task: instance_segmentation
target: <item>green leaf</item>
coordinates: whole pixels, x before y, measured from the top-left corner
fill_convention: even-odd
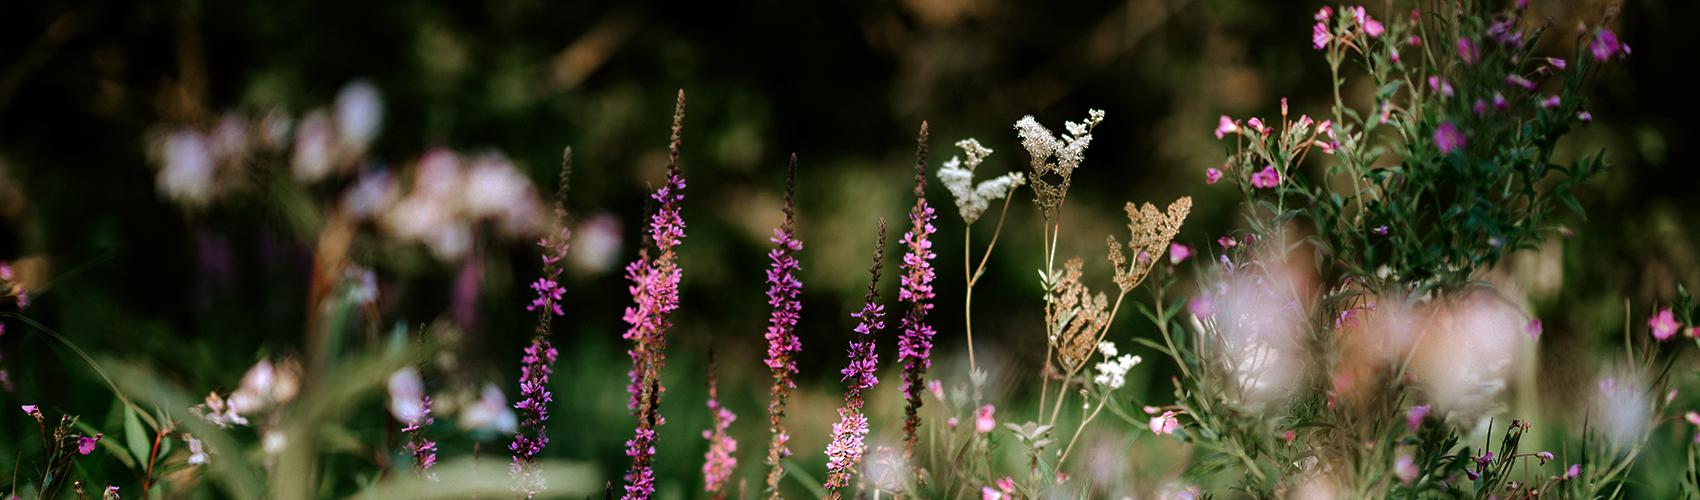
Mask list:
[[[125,439],[129,452],[141,462],[142,468],[146,468],[146,462],[150,455],[150,437],[142,425],[135,411],[126,407],[124,414]]]

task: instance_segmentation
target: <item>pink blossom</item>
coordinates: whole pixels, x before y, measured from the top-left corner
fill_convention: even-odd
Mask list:
[[[1179,264],[1189,258],[1191,254],[1191,248],[1185,245],[1178,243],[1171,243],[1169,254],[1171,264]]]
[[[1443,154],[1450,154],[1454,152],[1462,150],[1466,145],[1466,140],[1464,134],[1460,131],[1458,127],[1450,122],[1445,122],[1436,128],[1434,135],[1434,139],[1439,150]]]
[[[1407,425],[1409,430],[1414,431],[1419,428],[1431,409],[1430,405],[1416,405],[1408,409],[1407,414]]]
[[[1598,29],[1590,44],[1590,51],[1597,60],[1606,61],[1619,54],[1628,55],[1628,48],[1620,42],[1612,30],[1603,27]]]
[[[1206,172],[1206,179],[1207,185],[1212,185],[1218,182],[1223,177],[1223,172],[1216,168],[1208,168]]]
[[[1265,125],[1261,118],[1257,117],[1252,117],[1247,122],[1247,126],[1255,130],[1262,135],[1268,135],[1271,129]]]
[[[1682,324],[1676,320],[1671,308],[1666,308],[1659,311],[1649,319],[1648,323],[1655,339],[1661,342],[1668,340],[1681,328]]]
[[[1347,8],[1352,11],[1355,22],[1363,29],[1364,33],[1373,38],[1378,37],[1384,32],[1384,26],[1380,22],[1374,19],[1367,14],[1365,8],[1361,6]]]
[[[1543,331],[1543,325],[1541,320],[1537,318],[1532,320],[1525,325],[1525,333],[1529,335],[1532,340],[1536,340],[1538,341]]]
[[[1458,38],[1456,45],[1456,49],[1461,60],[1467,65],[1473,65],[1480,59],[1479,50],[1474,41],[1468,38]]]
[[[1010,476],[1005,476],[998,479],[993,483],[998,487],[998,489],[1006,493],[1013,493],[1015,490],[1015,484],[1013,480]]]
[[[1546,60],[1551,67],[1557,69],[1561,70],[1566,68],[1567,64],[1566,59],[1551,57],[1546,58]]]
[[[37,405],[22,405],[21,408],[24,413],[38,420],[42,420],[44,418]]]
[[[1313,31],[1312,36],[1313,48],[1317,50],[1322,50],[1326,48],[1327,44],[1331,38],[1331,36],[1325,23],[1320,21],[1313,25]]]
[[[1001,500],[1004,498],[1004,494],[994,489],[990,486],[983,486],[981,493],[981,500]]]
[[[1225,249],[1237,247],[1239,244],[1238,240],[1229,235],[1225,235],[1218,238],[1217,243]]]
[[[1262,170],[1252,175],[1251,180],[1252,185],[1256,188],[1262,189],[1273,188],[1279,185],[1281,181],[1281,176],[1272,165],[1268,165]]]
[[[977,433],[985,433],[989,432],[995,428],[996,422],[994,418],[995,408],[992,404],[987,404],[976,410],[975,429]]]
[[[94,451],[97,444],[104,434],[97,434],[93,437],[85,436],[80,437],[78,441],[78,447],[77,449],[80,454],[85,456],[90,454]]]
[[[1218,139],[1222,139],[1225,135],[1239,131],[1238,130],[1238,126],[1236,122],[1226,115],[1219,116],[1219,123],[1217,128],[1215,131],[1215,135]]]
[[[1506,85],[1521,88],[1526,91],[1533,91],[1536,86],[1532,81],[1518,74],[1508,74],[1505,78]]]
[[[1436,76],[1430,76],[1427,80],[1428,85],[1432,91],[1437,93],[1444,98],[1448,98],[1454,95],[1454,90],[1450,83]]]
[[[1180,428],[1180,423],[1176,417],[1176,413],[1172,411],[1166,411],[1162,414],[1151,418],[1148,425],[1152,432],[1161,435],[1165,435],[1172,434]]]
[[[1420,471],[1416,466],[1412,457],[1408,454],[1402,454],[1396,459],[1394,469],[1395,475],[1402,483],[1409,484],[1418,477]]]
[[[1579,464],[1571,464],[1567,469],[1564,475],[1563,474],[1563,479],[1569,480],[1570,479],[1574,479],[1580,476],[1581,469]]]
[[[936,379],[928,381],[927,386],[928,391],[941,403],[945,402],[945,394],[942,382]]]
[[[1547,462],[1554,460],[1554,454],[1549,451],[1541,451],[1536,453],[1536,456],[1539,460],[1541,465],[1545,465]]]
[[[1556,95],[1552,95],[1542,100],[1541,105],[1547,108],[1554,108],[1558,107],[1561,103],[1561,98]]]
[[[1585,110],[1583,110],[1578,112],[1576,116],[1578,120],[1585,124],[1591,123],[1593,119],[1591,113]]]

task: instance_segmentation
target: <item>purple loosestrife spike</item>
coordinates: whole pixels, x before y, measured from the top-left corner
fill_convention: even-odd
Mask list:
[[[729,428],[732,422],[736,420],[736,415],[721,404],[718,396],[715,359],[711,346],[708,357],[708,400],[707,405],[711,413],[713,428],[703,431],[703,438],[709,441],[710,446],[704,457],[705,461],[702,468],[706,492],[717,500],[724,499],[726,495],[725,488],[729,479],[737,466],[737,459],[732,455],[737,449],[737,442],[729,435]]]
[[[409,442],[407,448],[416,460],[416,469],[419,473],[432,480],[436,479],[435,475],[429,471],[434,465],[436,461],[437,443],[424,435],[424,428],[435,422],[431,416],[431,399],[425,395],[422,399],[422,410],[418,419],[410,422],[402,429],[403,433],[408,435]]]
[[[869,288],[862,308],[851,316],[859,321],[848,345],[849,364],[841,371],[847,386],[844,396],[845,404],[839,409],[840,420],[833,425],[833,437],[826,450],[828,458],[828,478],[824,485],[829,499],[836,500],[841,498],[843,488],[849,485],[866,452],[865,436],[868,432],[868,421],[862,410],[864,402],[862,393],[873,388],[878,382],[876,374],[878,358],[876,347],[876,334],[886,326],[883,321],[884,309],[878,302],[878,286],[886,240],[886,220],[882,217],[879,222],[879,232],[870,274]]]
[[[918,440],[918,431],[920,424],[919,411],[923,403],[924,376],[931,363],[930,355],[935,330],[924,321],[933,306],[930,302],[934,295],[932,284],[935,274],[930,262],[935,256],[929,236],[936,231],[932,223],[936,215],[924,198],[925,179],[923,174],[926,163],[928,131],[924,121],[917,139],[917,170],[915,190],[916,201],[909,215],[911,227],[901,240],[906,250],[901,265],[902,272],[898,300],[909,304],[902,319],[898,347],[899,361],[903,366],[903,391],[907,401],[904,431],[905,435],[904,458],[914,464],[914,450]],[[920,480],[920,470],[915,467],[916,480]]]
[[[803,284],[796,275],[800,270],[800,264],[795,254],[802,249],[803,243],[795,237],[793,226],[795,209],[794,202],[797,166],[797,158],[793,153],[789,166],[784,210],[785,218],[781,226],[775,229],[771,240],[776,247],[767,253],[771,263],[766,275],[769,286],[767,296],[771,310],[765,337],[769,345],[765,362],[772,375],[768,413],[770,429],[770,439],[766,460],[769,469],[765,480],[770,500],[779,498],[779,483],[783,475],[782,459],[791,454],[786,446],[789,436],[783,421],[787,397],[795,386],[792,376],[798,371],[793,357],[803,348],[795,331],[802,307],[799,298]]]
[[[666,422],[659,412],[660,400],[666,389],[660,384],[660,371],[663,366],[667,332],[671,325],[671,313],[678,308],[681,270],[677,265],[676,248],[685,236],[681,211],[686,185],[678,163],[685,95],[681,89],[676,105],[670,143],[666,183],[651,196],[658,205],[651,215],[647,235],[658,253],[654,258],[649,258],[646,249],[626,270],[635,304],[625,310],[624,318],[630,327],[622,336],[634,344],[628,352],[633,364],[629,389],[633,398],[630,404],[633,415],[637,422],[633,439],[627,442],[627,453],[633,460],[625,478],[625,500],[648,499],[654,492],[654,473],[650,465],[655,454],[656,427]]]
[[[519,425],[509,447],[512,459],[509,472],[516,478],[515,488],[529,498],[542,491],[545,486],[531,464],[548,444],[546,428],[552,396],[549,390],[550,377],[558,354],[550,338],[553,317],[565,315],[560,305],[566,289],[559,284],[571,234],[566,225],[564,204],[571,170],[571,147],[564,149],[555,209],[555,233],[537,243],[542,247],[542,276],[531,287],[539,294],[526,309],[538,313],[533,339],[523,352],[520,384],[520,400],[513,405],[519,414]],[[429,452],[429,462],[421,458],[422,471],[435,461],[435,444],[427,441],[416,448],[409,443],[417,458],[424,452]],[[428,413],[424,423],[430,424]]]

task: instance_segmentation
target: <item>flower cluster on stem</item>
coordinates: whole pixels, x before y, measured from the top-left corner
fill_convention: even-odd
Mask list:
[[[858,320],[848,348],[849,363],[841,372],[847,385],[844,397],[844,406],[839,409],[840,419],[833,426],[833,437],[826,450],[828,458],[828,477],[825,486],[828,498],[835,500],[841,498],[842,490],[849,485],[866,452],[865,437],[869,430],[867,417],[863,413],[863,393],[878,384],[876,373],[878,359],[875,335],[886,326],[883,321],[884,309],[878,302],[878,285],[886,239],[886,221],[881,217],[873,262],[870,268],[870,281],[864,304],[858,312],[851,315]]]
[[[771,310],[765,335],[768,346],[765,363],[772,375],[768,408],[770,439],[766,459],[769,469],[766,478],[767,490],[771,498],[778,498],[778,485],[783,473],[781,460],[791,454],[786,446],[789,436],[783,421],[787,398],[795,385],[792,376],[798,372],[794,357],[802,348],[795,330],[801,311],[800,295],[803,283],[797,277],[801,265],[795,254],[802,250],[803,242],[795,236],[793,225],[795,209],[794,202],[797,160],[793,153],[790,160],[784,209],[785,219],[780,227],[775,228],[771,240],[775,246],[768,254],[770,266],[766,272],[768,286],[767,297]]]
[[[627,454],[633,460],[625,478],[625,499],[647,499],[654,493],[654,478],[651,463],[655,453],[656,427],[666,422],[659,412],[660,400],[665,391],[660,382],[660,371],[663,365],[667,331],[671,325],[671,313],[678,308],[681,271],[676,262],[676,248],[685,236],[681,210],[686,184],[678,165],[679,150],[685,99],[681,89],[676,105],[669,151],[667,181],[651,197],[659,205],[650,216],[648,236],[658,252],[653,259],[644,254],[626,268],[634,303],[625,310],[624,319],[630,327],[622,336],[633,343],[628,353],[632,361],[629,408],[637,422],[633,438],[627,442]]]
[[[709,356],[708,383],[708,398],[707,405],[711,413],[712,428],[703,431],[703,438],[709,442],[709,449],[704,456],[703,473],[706,492],[717,500],[725,498],[725,488],[737,465],[737,459],[732,455],[737,449],[737,441],[730,436],[729,429],[732,422],[736,420],[736,415],[721,404],[719,399],[714,358],[711,350]]]
[[[935,256],[929,236],[936,231],[932,223],[935,218],[935,211],[926,201],[924,196],[927,143],[927,125],[923,121],[917,141],[916,181],[914,190],[916,201],[909,215],[911,226],[900,241],[906,250],[901,265],[902,272],[898,300],[909,305],[902,319],[898,347],[898,361],[903,367],[903,390],[907,403],[904,429],[905,441],[904,453],[905,459],[913,462],[920,424],[919,411],[923,403],[924,376],[931,363],[930,355],[935,331],[925,320],[928,312],[932,309],[934,270],[930,262]],[[917,468],[915,477],[920,478]]]
[[[548,443],[546,428],[552,396],[549,390],[549,382],[558,353],[550,338],[553,317],[564,315],[561,304],[565,290],[559,283],[564,261],[569,245],[570,231],[565,227],[565,201],[571,169],[571,148],[563,150],[562,168],[560,173],[555,211],[555,232],[537,243],[542,249],[541,262],[542,276],[530,287],[538,294],[526,308],[538,314],[533,340],[523,350],[520,382],[520,400],[512,406],[520,413],[519,425],[509,446],[511,457],[510,472],[517,480],[515,488],[530,497],[540,492],[544,486],[531,465]]]

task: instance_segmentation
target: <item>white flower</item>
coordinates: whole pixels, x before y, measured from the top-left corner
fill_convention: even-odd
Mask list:
[[[304,117],[297,128],[292,155],[292,172],[297,179],[303,182],[312,182],[321,179],[330,173],[334,160],[334,133],[330,117],[323,110],[315,110]]]
[[[411,423],[420,419],[424,413],[424,396],[423,383],[419,372],[414,367],[405,367],[393,373],[388,379],[389,409],[393,416],[400,422]]]
[[[1098,347],[1103,355],[1104,361],[1097,363],[1094,368],[1098,372],[1094,377],[1094,382],[1107,388],[1112,391],[1124,386],[1126,373],[1133,367],[1142,362],[1142,358],[1136,355],[1124,354],[1118,356],[1119,351],[1113,342],[1104,341],[1099,343]]]
[[[938,173],[938,177],[954,197],[960,213],[965,222],[971,224],[976,221],[988,207],[990,202],[1008,196],[1015,188],[1025,184],[1025,175],[1017,171],[984,181],[975,186],[973,179],[973,173],[985,157],[989,156],[993,151],[983,146],[975,139],[971,138],[956,142],[957,146],[963,149],[967,157],[966,162],[954,156],[942,166]]]
[[[180,129],[169,134],[164,141],[160,152],[164,165],[158,175],[158,189],[167,196],[185,203],[194,204],[206,202],[213,195],[214,171],[214,162],[208,139],[198,131],[187,129]]]
[[[471,430],[482,430],[500,433],[513,433],[517,427],[517,419],[500,388],[494,384],[487,384],[483,387],[480,399],[462,407],[459,422],[462,427]]]
[[[208,456],[204,450],[203,443],[192,435],[184,434],[183,436],[187,444],[190,454],[187,461],[188,465],[202,465],[206,464],[208,460]]]
[[[376,138],[383,120],[384,105],[377,89],[369,81],[357,80],[346,85],[340,90],[336,99],[334,112],[336,128],[340,144],[356,153],[363,153],[372,140]]]

